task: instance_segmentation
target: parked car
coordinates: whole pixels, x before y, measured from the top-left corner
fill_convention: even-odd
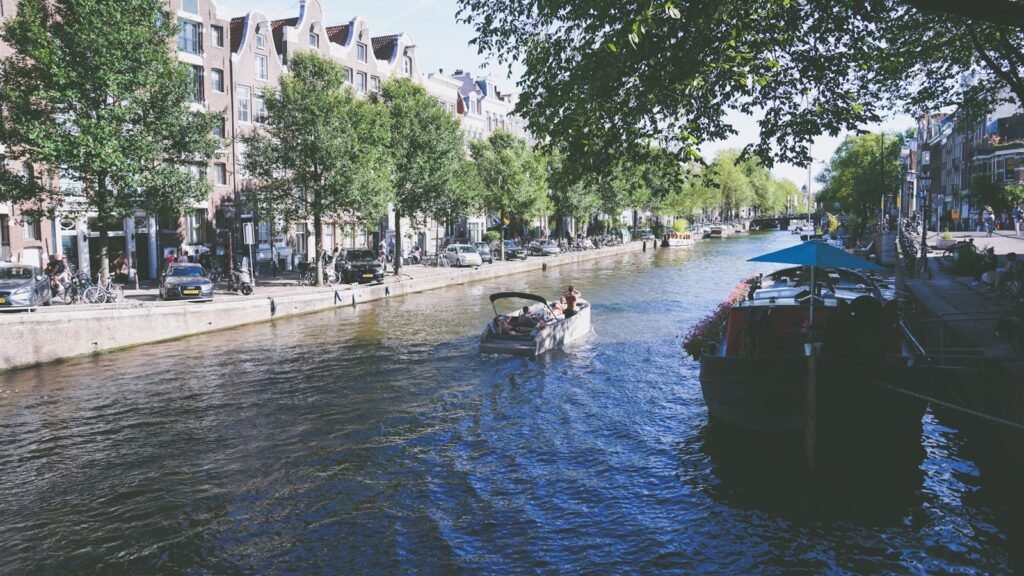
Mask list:
[[[345,250],[342,256],[338,259],[337,268],[343,282],[350,283],[384,282],[384,267],[372,250],[360,248]]]
[[[480,255],[474,246],[467,244],[451,244],[445,250],[444,257],[448,259],[449,265],[454,266],[478,266],[482,265],[482,260]]]
[[[198,300],[212,300],[214,295],[213,290],[213,285],[201,264],[185,263],[175,263],[170,265],[161,276],[159,287],[159,297],[163,300],[187,299]]]
[[[528,255],[527,250],[518,245],[519,244],[512,240],[506,240],[504,243],[505,260],[520,259],[525,260]]]
[[[484,242],[477,242],[473,244],[480,256],[482,261],[493,264],[494,260],[490,245]]]
[[[655,234],[650,230],[641,230],[638,235],[639,240],[645,240],[649,241],[657,239],[656,238]]]
[[[532,255],[539,255],[544,256],[557,255],[561,253],[561,250],[557,244],[551,240],[539,240],[541,241],[536,241],[530,244],[529,249],[529,253]]]
[[[49,278],[36,266],[17,264],[0,263],[0,310],[33,309],[41,305],[49,305],[52,301],[52,297]]]

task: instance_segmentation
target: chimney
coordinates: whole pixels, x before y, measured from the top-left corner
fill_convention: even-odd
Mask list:
[[[439,68],[439,74],[442,75],[444,74],[444,70],[443,68]]]
[[[299,22],[303,21],[306,7],[306,0],[299,0],[299,10],[298,17],[297,21]]]

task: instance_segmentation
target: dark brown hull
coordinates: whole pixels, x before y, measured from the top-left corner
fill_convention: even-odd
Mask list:
[[[919,439],[926,402],[912,396],[890,390],[887,385],[915,390],[920,374],[919,370],[896,363],[885,365],[872,365],[839,358],[821,357],[819,361],[817,400],[818,436],[852,441],[888,441],[898,438]],[[804,428],[805,393],[807,378],[807,359],[799,356],[771,357],[709,356],[702,357],[700,375],[702,392],[710,414],[715,419],[735,427],[755,431],[800,431]]]

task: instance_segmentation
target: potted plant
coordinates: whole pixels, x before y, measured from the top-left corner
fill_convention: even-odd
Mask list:
[[[940,237],[936,242],[935,248],[939,250],[944,250],[948,248],[954,244],[955,240],[947,225]]]

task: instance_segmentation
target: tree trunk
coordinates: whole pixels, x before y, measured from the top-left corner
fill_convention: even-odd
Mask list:
[[[98,238],[99,246],[99,282],[101,286],[105,286],[109,279],[109,240],[108,231],[105,223],[101,223],[100,233]]]
[[[402,215],[396,204],[395,211],[395,255],[392,263],[395,277],[399,275],[402,264],[402,246],[401,223]]]
[[[321,258],[322,246],[322,215],[318,209],[313,214],[314,220],[315,253],[316,287],[323,287],[323,259]]]

